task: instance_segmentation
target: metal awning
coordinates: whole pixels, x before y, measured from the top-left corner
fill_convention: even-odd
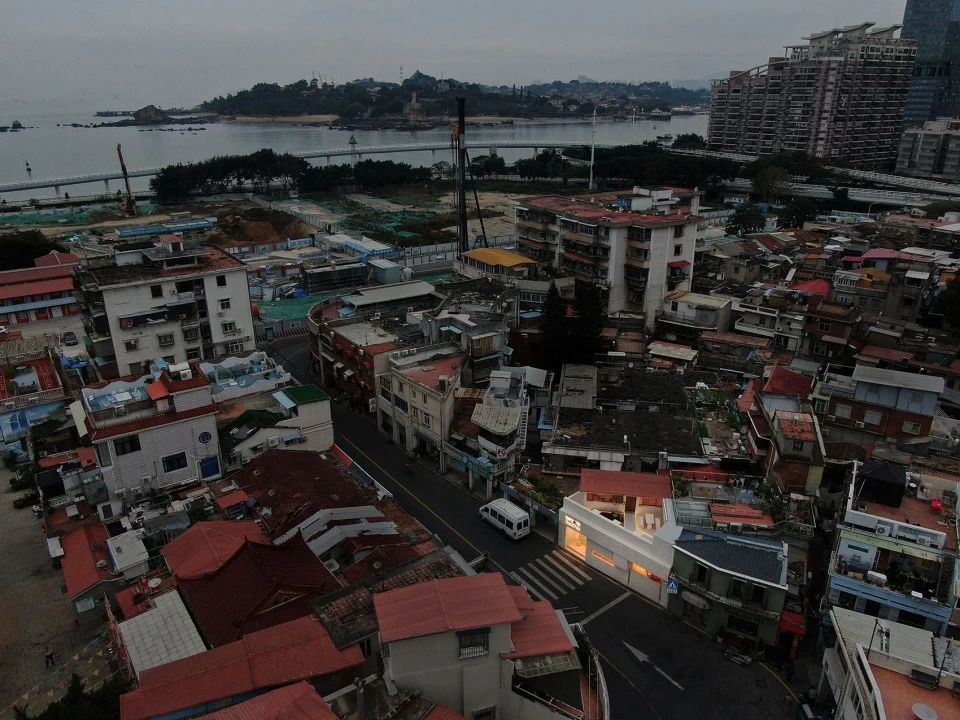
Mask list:
[[[686,260],[678,260],[676,261],[672,261],[668,262],[668,266],[672,268],[682,268],[690,266],[690,262]]]
[[[332,363],[336,362],[336,358],[328,353],[324,351],[321,351],[321,354],[322,358]]]
[[[447,325],[440,328],[441,332],[447,331],[452,332],[456,334],[462,334],[462,330],[460,328],[453,326]]]
[[[290,410],[296,407],[296,403],[289,398],[283,391],[278,391],[272,394],[274,398],[285,410]]]
[[[291,442],[298,440],[302,436],[298,431],[297,433],[293,433],[281,437],[282,441],[286,443]]]
[[[83,437],[89,433],[85,421],[86,415],[82,401],[78,400],[69,405],[69,411],[73,418],[75,426],[80,437]]]
[[[333,367],[334,371],[340,370],[344,367],[343,363],[339,362],[337,362]]]
[[[353,370],[348,369],[344,374],[344,378],[348,378],[352,377],[355,374]]]

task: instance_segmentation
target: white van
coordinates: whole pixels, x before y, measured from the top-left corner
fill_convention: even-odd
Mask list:
[[[501,530],[511,538],[516,539],[529,535],[530,531],[530,521],[528,513],[520,507],[505,499],[501,498],[490,502],[480,508],[480,517]]]

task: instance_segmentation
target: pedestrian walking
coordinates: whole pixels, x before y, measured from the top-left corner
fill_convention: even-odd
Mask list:
[[[55,662],[54,655],[53,651],[49,645],[47,645],[45,653],[45,668],[54,667],[56,663]]]

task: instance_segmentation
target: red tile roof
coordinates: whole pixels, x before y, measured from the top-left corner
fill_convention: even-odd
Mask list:
[[[711,502],[709,506],[711,517],[714,523],[737,523],[762,527],[772,527],[776,525],[772,516],[762,511],[744,503],[735,503],[731,504]]]
[[[403,369],[402,374],[412,381],[416,382],[433,389],[438,389],[440,378],[445,376],[451,379],[455,376],[466,361],[466,357],[461,354],[443,358],[434,358],[412,367]]]
[[[236,705],[212,713],[199,716],[196,720],[338,720],[337,716],[311,685],[304,680],[289,686],[268,692]]]
[[[206,415],[215,415],[217,411],[217,404],[211,404],[178,412],[159,413],[149,417],[100,428],[91,428],[88,415],[87,421],[91,442],[139,432],[151,428],[171,424]]]
[[[58,389],[62,387],[59,377],[50,361],[45,358],[38,358],[15,363],[15,365],[22,365],[30,367],[35,371],[37,378],[39,391],[54,390]],[[11,386],[12,382],[4,382],[0,383],[0,400],[6,399],[14,396],[16,393],[11,390]]]
[[[796,283],[790,288],[803,293],[818,295],[825,298],[830,294],[831,286],[830,282],[824,279],[813,279]]]
[[[123,620],[128,620],[150,610],[149,604],[143,601],[141,588],[138,584],[134,584],[119,591],[115,594],[115,599],[121,611]],[[140,596],[140,600],[138,603],[135,596]]]
[[[77,597],[100,582],[111,578],[111,573],[108,566],[109,560],[106,545],[109,535],[105,527],[99,523],[82,526],[62,538],[62,547],[64,552],[62,567],[68,594],[72,599]],[[107,566],[101,568],[96,565],[103,560]]]
[[[0,284],[0,300],[16,299],[31,296],[37,296],[52,293],[69,292],[74,289],[74,282],[72,277],[64,277],[13,284]]]
[[[80,447],[75,450],[49,455],[38,460],[38,464],[41,469],[48,469],[57,467],[70,462],[79,462],[84,469],[90,469],[97,466],[96,452],[93,447]]]
[[[509,659],[524,658],[537,656],[570,653],[574,648],[553,607],[548,601],[534,602],[531,607],[523,612],[523,619],[511,626],[511,637],[515,650],[503,656]]]
[[[816,440],[816,436],[813,418],[809,414],[783,411],[777,411],[775,415],[780,427],[782,433],[784,437],[791,440],[812,441]]]
[[[785,249],[786,244],[767,234],[763,234],[755,237],[754,239],[769,250],[779,253]]]
[[[659,499],[672,497],[672,487],[669,477],[652,473],[589,469],[583,469],[581,473],[580,486],[581,491],[587,492]]]
[[[748,413],[753,405],[755,400],[757,389],[755,381],[752,378],[747,384],[742,394],[736,401],[738,408],[742,413]]]
[[[217,570],[204,576],[181,580],[179,586],[189,608],[207,642],[214,647],[235,641],[242,635],[249,619],[269,609],[279,601],[290,601],[299,596],[311,594],[323,594],[341,588],[340,584],[307,546],[298,533],[289,542],[278,546],[247,542],[226,562]]]
[[[762,392],[769,394],[785,395],[805,397],[810,393],[812,386],[812,379],[805,375],[791,370],[778,364],[773,370],[764,386]]]
[[[65,253],[56,250],[52,250],[47,254],[34,259],[34,265],[37,267],[68,266],[78,264],[80,259],[79,256],[69,252]]]
[[[253,522],[211,520],[196,523],[164,547],[161,551],[171,572],[179,578],[186,579],[196,577],[217,570],[248,541],[267,543],[258,525]]]
[[[143,671],[139,676],[140,688],[120,697],[121,720],[143,720],[270,688],[328,675],[359,666],[364,661],[359,646],[353,645],[339,651],[322,625],[315,617],[306,617],[243,636],[240,640],[216,649]]]
[[[69,266],[51,266],[47,267],[24,268],[4,271],[0,271],[0,285],[6,285],[31,282],[56,278],[63,278],[72,277],[73,272],[73,268]]]
[[[343,577],[347,584],[351,585],[365,578],[379,575],[425,554],[416,547],[408,545],[387,547],[377,547],[362,559],[346,568],[343,572]],[[435,546],[429,549],[435,549]]]
[[[244,503],[248,500],[249,496],[244,490],[237,490],[218,497],[217,496],[216,503],[221,510],[226,510],[236,505]]]
[[[731,332],[715,331],[710,330],[701,334],[701,340],[711,341],[739,345],[744,345],[764,348],[771,344],[771,339],[749,335]]]
[[[889,348],[873,345],[865,345],[859,352],[860,355],[867,357],[875,358],[888,361],[904,361],[911,360],[915,357],[915,353],[895,348]]]
[[[387,643],[429,635],[519,622],[521,615],[502,576],[498,572],[470,576],[434,580],[374,595],[374,604],[382,642]]]
[[[262,506],[271,508],[270,518],[262,518],[267,535],[277,538],[322,509],[370,505],[374,498],[365,494],[355,482],[345,477],[333,459],[324,460],[319,452],[299,450],[281,450],[273,448],[267,450],[241,469],[232,479]]]

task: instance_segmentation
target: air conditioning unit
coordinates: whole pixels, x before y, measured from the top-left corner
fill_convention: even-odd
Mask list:
[[[174,296],[178,294],[176,287],[172,287],[169,291],[169,295]]]
[[[268,446],[273,447],[277,446],[279,442],[279,438],[275,437],[272,437],[268,439]]]
[[[4,408],[8,409],[12,409],[16,407],[16,402],[14,401],[8,401],[4,402]]]
[[[930,546],[931,542],[929,538],[921,536],[918,536],[916,540],[916,544],[923,546]]]
[[[149,485],[151,481],[151,477],[149,476],[145,476],[141,478],[141,485],[145,486]]]
[[[834,415],[828,415],[827,418],[827,420],[832,422],[836,420],[836,416]]]
[[[108,566],[106,560],[98,560],[96,563],[96,567],[99,569],[104,569]]]
[[[37,405],[39,402],[39,398],[34,396],[35,397],[30,397],[28,401],[30,405]]]
[[[245,456],[241,458],[241,464],[244,465],[248,464],[250,462],[250,458]]]
[[[858,428],[864,428],[865,426],[864,422],[862,421],[856,421],[855,423],[855,427]]]
[[[126,493],[126,489],[117,489],[114,494],[117,498],[121,498],[125,497]]]
[[[890,531],[889,526],[883,525],[876,525],[875,531],[878,536],[885,537],[889,535]]]

